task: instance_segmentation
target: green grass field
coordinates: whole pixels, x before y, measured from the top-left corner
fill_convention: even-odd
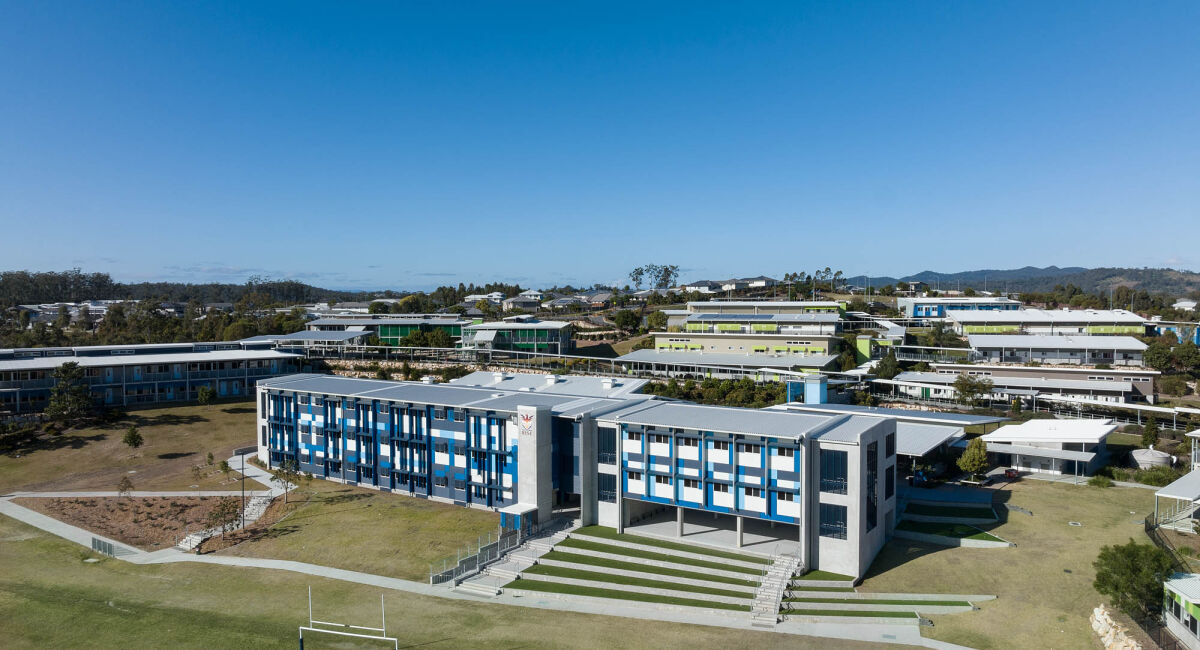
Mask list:
[[[906,506],[905,513],[910,514],[928,516],[986,519],[995,519],[995,512],[989,507],[975,507],[935,505],[919,503],[910,503]]]
[[[589,526],[580,528],[577,532],[583,535],[633,543],[672,550],[708,555],[715,557],[756,563],[766,565],[771,563],[770,559],[712,548],[680,543],[644,536],[628,534],[618,534],[614,528],[599,526]]]
[[[212,452],[215,464],[230,457],[234,448],[255,444],[253,402],[168,407],[132,411],[118,422],[69,430],[57,436],[42,436],[36,446],[0,456],[0,492],[21,491],[42,491],[115,490],[122,476],[130,476],[136,490],[186,490],[196,484],[202,489],[238,489],[238,481],[227,482],[222,474],[206,464],[206,454]],[[141,448],[132,450],[121,442],[129,426],[137,426],[145,442]],[[196,480],[190,468],[204,464],[202,479]],[[247,489],[261,489],[258,484],[248,482]]]
[[[380,592],[386,597],[388,633],[402,639],[405,646],[432,650],[469,647],[574,648],[753,647],[770,649],[795,647],[806,639],[782,634],[608,617],[552,610],[518,607],[475,601],[441,599],[306,576],[297,573],[202,564],[134,565],[106,558],[92,565],[82,561],[92,555],[87,549],[0,516],[0,620],[4,620],[4,648],[14,650],[53,648],[163,648],[208,650],[216,648],[295,649],[298,625],[307,621],[307,587],[313,587],[314,614],[321,619],[377,626]],[[309,637],[305,646],[312,649],[379,647],[339,643],[328,637]],[[829,648],[869,648],[867,644],[821,640]]]
[[[854,579],[853,576],[844,575],[822,570],[812,570],[804,574],[800,577],[793,580],[798,581],[850,581]]]
[[[1153,510],[1154,498],[1151,489],[1113,487],[1100,492],[1087,486],[1023,480],[998,491],[1000,500],[1031,510],[1033,515],[1001,511],[1002,522],[988,529],[1017,545],[1001,551],[986,548],[944,547],[894,538],[880,553],[860,586],[860,592],[911,592],[997,595],[997,600],[975,603],[982,610],[970,615],[929,615],[936,625],[922,630],[927,637],[976,648],[1099,648],[1088,621],[1092,609],[1107,600],[1092,588],[1094,573],[1092,565],[1102,545],[1126,543],[1131,538],[1147,544],[1142,519]],[[1067,525],[1072,521],[1083,523],[1081,527]]]
[[[753,599],[755,594],[752,590],[736,591],[731,590],[700,586],[666,580],[656,580],[595,571],[583,570],[556,566],[534,565],[522,571],[522,575],[528,574],[596,581],[656,589],[666,589],[740,598]]]
[[[729,571],[754,575],[759,575],[761,570],[711,561],[696,560],[675,555],[651,552],[607,544],[569,538],[556,545],[556,548],[567,549],[583,549],[651,560],[669,562],[701,568]]]
[[[906,521],[898,522],[896,529],[920,533],[960,539],[967,539],[987,541],[1003,542],[1004,540],[972,526],[962,524]]]
[[[786,613],[792,615],[827,616],[854,617],[891,618],[913,619],[918,618],[918,615],[912,612],[884,611],[864,611],[842,610],[800,609],[788,609]]]
[[[524,579],[518,579],[505,586],[505,588],[594,597],[628,601],[656,603],[749,612],[751,607],[710,601],[657,595],[644,593],[591,587]]]
[[[689,578],[746,587],[756,588],[759,584],[757,580],[735,578],[709,574],[697,571],[689,571],[608,559],[557,550],[553,550],[541,557],[547,560],[555,560],[592,567],[609,568],[644,572],[673,577]]]
[[[318,480],[314,480],[291,498],[312,497],[271,527],[266,536],[223,550],[219,554],[292,560],[419,581],[428,580],[430,564],[448,558],[453,561],[455,553],[469,543],[475,545],[481,535],[498,532],[499,517],[496,513]]]

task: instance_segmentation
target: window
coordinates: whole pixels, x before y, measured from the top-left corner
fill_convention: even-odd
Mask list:
[[[896,437],[894,433],[890,433],[885,438],[885,458],[890,458],[894,456],[896,452]]]
[[[435,442],[434,449],[436,453],[448,453],[448,443],[444,442]]]
[[[895,492],[895,466],[889,466],[885,471],[885,499],[889,499],[893,497]]]
[[[819,536],[840,539],[846,539],[846,522],[847,508],[844,506],[821,503],[819,509]]]
[[[654,478],[656,484],[665,485],[671,485],[671,480],[669,476],[656,475]]]
[[[466,486],[465,480],[457,479],[453,483],[455,490],[465,490]]]
[[[717,483],[712,485],[714,493],[728,493],[730,485],[725,484],[721,484]]]
[[[781,502],[793,502],[795,494],[788,492],[777,492],[777,500]]]
[[[744,488],[745,496],[750,497],[762,497],[762,488],[747,487]]]
[[[434,485],[438,487],[446,487],[448,483],[447,477],[441,476],[439,477],[434,477]]]
[[[759,453],[759,445],[751,444],[739,444],[739,452],[750,453]]]
[[[642,434],[635,432],[628,432],[627,435],[627,439],[633,441],[642,441]]]
[[[729,441],[723,441],[719,440],[713,442],[713,449],[716,450],[727,451],[730,449],[730,445]]]
[[[310,404],[309,403],[309,396],[307,395],[300,395],[298,398],[299,404],[304,405]]]
[[[313,400],[313,404],[317,406],[323,406],[325,402],[324,398],[322,397],[314,397]]]
[[[693,479],[683,479],[683,488],[698,489],[700,486],[700,481]]]
[[[867,446],[866,493],[866,528],[868,532],[874,529],[878,523],[878,442],[872,442]]]
[[[795,448],[782,447],[784,448],[778,448],[777,451],[778,456],[783,457],[794,457],[795,453]]]
[[[669,444],[669,436],[665,435],[656,434],[652,434],[650,437],[650,442],[660,444]]]
[[[616,498],[616,476],[602,473],[598,475],[598,500],[606,502],[615,502]]]
[[[451,409],[451,417],[452,421],[459,422],[465,421],[465,411],[461,409]]]
[[[627,476],[628,480],[633,481],[638,481],[642,480],[642,472],[628,471]]]
[[[445,409],[434,409],[434,418],[438,420],[446,420],[446,413]]]
[[[698,447],[699,440],[695,438],[677,438],[677,445],[684,447]]]
[[[820,491],[841,494],[847,494],[847,479],[848,455],[846,451],[822,449],[820,453]]]

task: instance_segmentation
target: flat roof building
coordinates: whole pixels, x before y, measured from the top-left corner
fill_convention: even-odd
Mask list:
[[[1102,402],[1124,403],[1130,401],[1135,394],[1132,382],[1124,381],[1092,380],[1081,378],[1014,377],[965,373],[919,372],[908,370],[891,379],[877,379],[873,382],[880,386],[890,387],[892,393],[916,399],[950,401],[956,400],[958,396],[954,385],[961,373],[992,381],[992,390],[984,398],[993,401],[1010,402],[1014,399],[1019,399],[1028,407],[1038,396],[1051,395]]]
[[[1106,438],[1118,427],[1109,420],[1077,420],[1033,419],[1020,424],[1007,425],[982,436],[989,453],[995,455],[996,464],[1027,472],[1084,476],[1090,475],[1107,461]]]
[[[472,321],[449,315],[410,314],[404,315],[389,314],[385,316],[328,316],[311,321],[306,325],[307,329],[317,331],[354,331],[371,333],[377,337],[382,345],[396,346],[401,344],[403,339],[416,332],[444,331],[457,342],[463,335],[463,327],[470,325]]]
[[[1061,336],[1039,335],[968,335],[969,346],[988,362],[1009,363],[1027,363],[1124,366],[1142,367],[1143,363],[1143,353],[1148,346],[1135,338],[1127,336]]]
[[[736,547],[751,539],[765,539],[765,553],[794,553],[806,567],[861,577],[896,525],[896,442],[894,421],[886,418],[814,414],[709,406],[658,399],[605,386],[602,379],[566,377],[552,385],[504,388],[505,381],[534,381],[478,373],[463,384],[423,384],[313,375],[281,377],[259,384],[257,406],[260,459],[273,467],[290,460],[319,478],[499,511],[505,526],[516,528],[550,520],[555,503],[579,503],[581,522],[631,529],[668,525],[681,532],[692,522],[727,530]]]
[[[1200,574],[1190,573],[1175,573],[1164,584],[1163,619],[1170,634],[1189,650],[1200,650]]]
[[[463,327],[463,348],[533,352],[545,352],[555,354],[567,354],[574,348],[571,323],[564,321],[544,321],[533,318],[519,316],[507,318],[502,321],[474,324]]]
[[[969,310],[1017,310],[1021,308],[1021,302],[1003,297],[902,297],[897,299],[897,308],[908,318],[941,318],[946,316],[949,312]]]
[[[1036,380],[1081,380],[1130,384],[1132,389],[1123,401],[1153,402],[1155,393],[1154,384],[1161,373],[1153,370],[1120,366],[1106,369],[1076,367],[1067,365],[1042,365],[1038,366],[986,364],[931,363],[931,367],[934,372],[956,376],[964,373],[972,376],[985,377],[1001,385],[1004,378],[1020,378]]]
[[[1145,335],[1148,322],[1136,314],[1123,310],[1064,309],[1054,310],[1032,309],[1014,310],[972,310],[947,312],[946,317],[953,330],[960,335],[981,334],[1087,335]]]

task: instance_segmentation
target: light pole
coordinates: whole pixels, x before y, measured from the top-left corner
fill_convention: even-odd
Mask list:
[[[241,462],[241,471],[242,475],[241,480],[241,526],[244,530],[245,524],[244,518],[246,505],[245,502],[245,453],[240,454]]]

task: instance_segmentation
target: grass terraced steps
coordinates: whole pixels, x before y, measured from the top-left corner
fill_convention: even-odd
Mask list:
[[[759,586],[758,580],[732,578],[719,575],[670,568],[631,562],[626,562],[567,552],[559,550],[553,550],[541,556],[541,560],[549,560],[588,566],[640,572],[672,577],[708,581],[753,589]]]
[[[680,565],[694,566],[699,568],[733,572],[756,576],[761,574],[761,570],[730,564],[713,561],[698,560],[679,556],[653,552],[591,541],[569,538],[556,545],[555,549],[581,549],[621,556],[625,556],[660,562],[665,562]]]
[[[753,599],[754,595],[753,591],[738,591],[692,585],[664,580],[657,580],[579,569],[542,565],[538,564],[521,571],[523,575],[533,574],[537,575],[603,582],[654,589],[666,589],[680,591],[688,591],[698,593],[736,598]]]
[[[851,576],[820,570],[813,570],[797,577],[793,577],[792,582],[819,581],[844,581],[849,582],[855,579]]]
[[[787,615],[808,616],[832,616],[845,617],[878,618],[916,619],[920,617],[914,612],[882,611],[851,610],[795,609],[786,610]]]
[[[736,605],[718,602],[617,590],[564,584],[538,580],[519,579],[505,585],[505,589],[510,589],[592,597],[702,608],[749,612],[750,606]]]
[[[784,598],[784,603],[812,603],[862,605],[889,605],[912,606],[915,610],[923,606],[950,607],[972,607],[971,603],[965,601],[943,600],[915,600],[893,599],[851,598],[796,597]]]
[[[768,558],[755,556],[703,546],[682,543],[639,535],[617,533],[613,528],[598,526],[588,526],[573,531],[572,536],[583,536],[599,538],[690,553],[764,565],[770,565],[772,561]]]
[[[996,514],[990,506],[982,506],[978,507],[937,505],[921,503],[909,503],[905,509],[905,514],[909,514],[936,517],[979,519],[996,519]]]
[[[897,524],[896,529],[924,534],[953,538],[979,540],[992,542],[1005,543],[1003,540],[973,526],[964,524],[919,522],[903,520]]]

